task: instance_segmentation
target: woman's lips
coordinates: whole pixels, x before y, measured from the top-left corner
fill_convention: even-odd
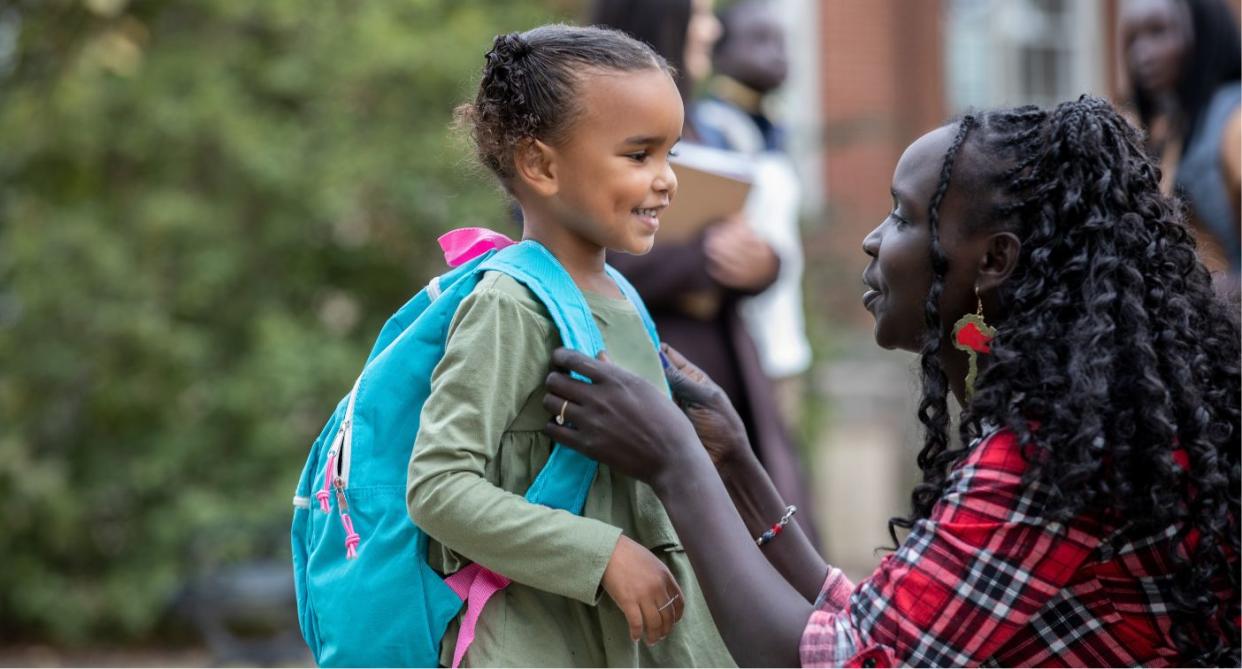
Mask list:
[[[862,295],[862,301],[864,308],[871,310],[872,305],[881,295],[879,291],[874,289],[869,289]]]

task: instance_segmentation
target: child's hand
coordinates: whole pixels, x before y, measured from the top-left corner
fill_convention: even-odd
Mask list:
[[[629,625],[631,639],[636,642],[646,630],[646,644],[652,645],[667,636],[684,613],[684,601],[681,590],[666,566],[648,550],[622,534],[603,574],[602,585],[624,614]]]

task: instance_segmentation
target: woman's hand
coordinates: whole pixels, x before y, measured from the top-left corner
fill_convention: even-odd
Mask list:
[[[563,425],[552,419],[543,430],[557,442],[568,446],[631,477],[655,485],[656,479],[681,462],[702,456],[703,450],[688,417],[658,388],[644,379],[610,363],[602,353],[600,359],[593,359],[571,349],[559,348],[552,353],[553,370],[545,380],[548,392],[542,404],[552,417],[563,417]],[[569,372],[577,372],[593,382],[587,383],[572,378]]]
[[[652,645],[666,637],[684,613],[684,600],[681,589],[665,565],[645,547],[622,534],[604,571],[601,585],[625,615],[629,628],[631,640],[638,641],[645,633],[647,645]]]
[[[675,399],[689,418],[704,448],[718,469],[753,455],[743,423],[726,394],[712,379],[668,344],[662,344],[661,349],[666,362],[665,374]]]

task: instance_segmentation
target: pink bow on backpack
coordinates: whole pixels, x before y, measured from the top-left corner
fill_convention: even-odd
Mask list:
[[[500,249],[513,245],[516,241],[500,233],[484,228],[471,227],[455,229],[439,237],[438,241],[444,253],[446,263],[451,267],[456,267],[469,261],[493,249]]]

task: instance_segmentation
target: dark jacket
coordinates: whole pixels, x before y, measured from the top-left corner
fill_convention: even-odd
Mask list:
[[[609,252],[607,261],[621,271],[639,292],[655,321],[661,337],[709,375],[726,393],[744,422],[752,446],[786,503],[798,505],[797,520],[812,541],[818,545],[818,537],[813,519],[813,507],[797,451],[783,422],[770,381],[762,369],[757,351],[738,312],[738,300],[766,289],[766,285],[751,293],[726,288],[715,282],[707,272],[707,261],[701,238],[694,243],[657,245],[644,257]]]

